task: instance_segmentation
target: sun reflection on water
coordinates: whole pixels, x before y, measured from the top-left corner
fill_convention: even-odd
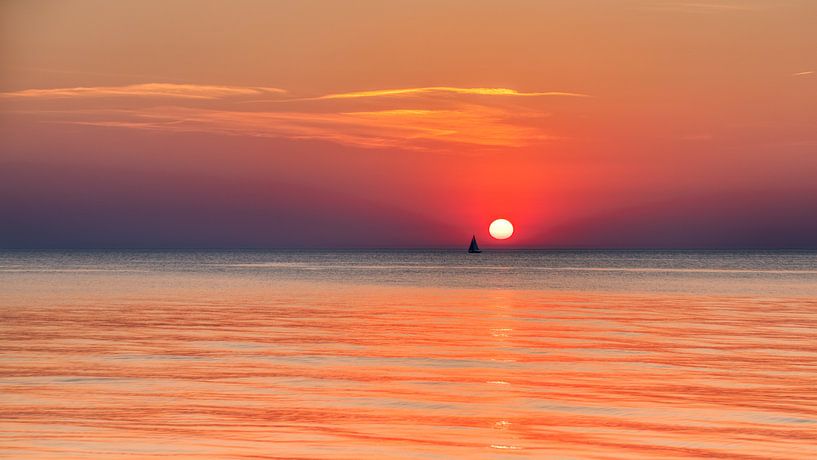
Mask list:
[[[328,283],[275,282],[182,274],[158,284],[132,275],[107,277],[89,273],[82,276],[97,287],[80,295],[73,290],[74,275],[26,275],[27,288],[0,294],[0,448],[12,458],[173,458],[190,459],[253,458],[494,458],[499,454],[544,459],[568,452],[575,458],[817,458],[817,404],[813,395],[817,369],[817,301],[807,298],[671,295],[339,285]]]

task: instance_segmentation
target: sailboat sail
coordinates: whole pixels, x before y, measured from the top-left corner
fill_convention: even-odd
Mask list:
[[[470,253],[480,253],[481,251],[478,246],[474,235],[472,238],[468,251]]]

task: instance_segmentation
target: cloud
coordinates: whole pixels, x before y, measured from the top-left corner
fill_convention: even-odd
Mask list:
[[[272,93],[285,93],[286,91],[278,88],[260,87],[243,87],[164,83],[146,83],[121,86],[108,86],[38,89],[30,89],[12,92],[0,93],[3,97],[20,98],[63,98],[86,97],[155,97],[201,99],[215,99],[234,96],[255,96]]]
[[[522,147],[561,137],[545,131],[541,123],[548,115],[537,96],[564,96],[584,98],[584,94],[563,92],[523,92],[506,88],[464,88],[445,86],[396,89],[376,89],[356,92],[328,94],[314,98],[282,98],[275,101],[289,101],[286,105],[276,104],[263,110],[254,109],[238,110],[249,106],[237,103],[256,101],[258,94],[284,94],[285,90],[274,88],[157,83],[133,84],[135,85],[22,90],[1,95],[23,100],[74,99],[69,109],[39,108],[35,110],[20,110],[19,113],[36,114],[42,121],[113,128],[305,140],[316,140],[366,148],[395,148],[413,150],[456,150],[464,146],[487,148],[511,148]],[[511,105],[502,97],[522,98]],[[373,108],[369,98],[380,98]],[[408,101],[404,96],[424,96]],[[108,97],[118,97],[114,103]]]
[[[268,87],[222,86],[208,85],[164,83],[144,83],[121,86],[109,86],[33,89],[0,93],[0,96],[14,98],[60,98],[83,97],[118,97],[122,96],[183,98],[200,99],[214,99],[230,97],[253,96],[268,94],[283,94],[288,92],[280,88]],[[349,99],[398,96],[413,96],[434,93],[451,93],[459,95],[532,97],[550,96],[591,97],[580,93],[554,91],[544,92],[523,92],[506,88],[466,88],[443,86],[428,87],[372,90],[330,94],[309,98],[290,99],[295,101],[302,100]]]
[[[805,71],[801,72],[793,73],[792,76],[807,76],[812,75],[816,72],[812,71]]]
[[[342,99],[397,96],[409,96],[427,93],[452,93],[466,95],[507,96],[529,97],[548,96],[589,97],[591,96],[579,93],[563,92],[520,92],[516,90],[505,88],[465,88],[441,86],[429,87],[374,90],[329,94],[312,99]]]
[[[160,107],[136,110],[102,111],[89,119],[63,122],[76,124],[107,127],[131,128],[172,132],[194,132],[227,135],[328,141],[346,145],[369,148],[391,147],[409,149],[429,149],[454,144],[487,147],[518,147],[549,138],[537,128],[515,124],[506,119],[506,112],[496,109],[476,106],[460,110],[432,110],[398,109],[377,111],[326,113],[282,112],[249,112],[177,107]]]

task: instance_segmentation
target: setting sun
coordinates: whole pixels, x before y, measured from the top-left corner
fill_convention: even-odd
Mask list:
[[[489,232],[492,237],[496,239],[503,240],[508,238],[512,235],[514,230],[512,223],[505,219],[496,219],[491,223],[489,228]]]

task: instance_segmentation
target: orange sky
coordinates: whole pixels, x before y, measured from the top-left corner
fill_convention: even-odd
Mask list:
[[[7,221],[0,231],[0,247],[153,246],[466,246],[473,232],[488,246],[718,247],[722,246],[817,247],[817,34],[817,3],[808,0],[475,1],[462,2],[68,1],[55,2],[6,1],[0,5],[0,211]],[[504,242],[488,240],[487,224],[497,216],[511,219],[518,233]]]

